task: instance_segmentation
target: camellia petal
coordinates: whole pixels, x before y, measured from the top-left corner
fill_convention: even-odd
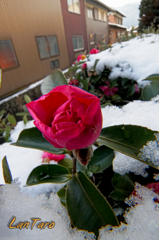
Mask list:
[[[84,148],[92,144],[98,137],[101,131],[102,125],[102,115],[100,105],[100,100],[95,96],[79,88],[73,86],[67,85],[63,85],[55,88],[50,92],[37,100],[30,103],[26,105],[30,113],[34,119],[34,123],[37,128],[42,132],[45,139],[58,148],[67,148],[70,150]]]

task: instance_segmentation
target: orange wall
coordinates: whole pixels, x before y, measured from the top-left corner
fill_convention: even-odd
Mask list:
[[[69,67],[69,62],[67,49],[64,28],[62,15],[60,1],[58,0],[0,0],[0,8],[1,12],[0,17],[0,40],[11,39],[14,47],[17,58],[19,63],[19,67],[12,69],[3,71],[2,78],[2,86],[0,90],[0,99],[7,95],[21,88],[39,80],[43,78],[47,75],[53,72],[50,67],[50,61],[57,59],[59,60],[61,70]],[[43,60],[40,59],[36,42],[35,36],[43,36],[46,35],[55,35],[57,36],[60,54],[59,56],[53,57]]]

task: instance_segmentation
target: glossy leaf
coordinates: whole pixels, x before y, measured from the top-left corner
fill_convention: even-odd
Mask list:
[[[59,196],[61,204],[65,207],[66,207],[66,190],[67,189],[64,188],[60,189],[57,193],[58,197]]]
[[[149,141],[153,141],[157,139],[156,138],[154,134],[158,132],[154,131],[153,131],[145,127],[130,125],[120,125],[116,126],[109,127],[102,129],[101,134],[98,139],[98,141],[102,144],[129,156],[137,159],[155,168],[159,168],[152,163],[147,162],[140,159],[138,155],[140,153],[140,149]]]
[[[69,158],[64,158],[64,159],[58,162],[58,164],[68,168],[70,171],[73,167],[73,160]]]
[[[145,86],[142,90],[142,97],[144,101],[148,101],[155,97],[159,94],[159,81],[154,81]]]
[[[66,79],[62,71],[58,69],[59,70],[57,70],[52,74],[47,76],[43,81],[41,85],[41,90],[42,94],[46,94],[48,93],[54,88],[61,85],[66,85],[68,84]]]
[[[146,81],[144,80],[152,81],[159,81],[159,74],[153,74],[151,75],[150,75],[146,78],[142,81]]]
[[[2,167],[3,175],[5,183],[8,183],[9,184],[13,181],[11,172],[8,164],[6,156],[5,156],[2,161]]]
[[[131,193],[134,189],[134,184],[132,180],[128,174],[121,175],[117,173],[115,173],[113,177],[111,183],[112,181],[112,184],[114,187],[115,188],[122,191],[129,193]]]
[[[107,225],[118,226],[119,224],[114,212],[110,205],[104,197],[90,180],[86,177],[84,173],[80,172],[77,172],[69,182],[67,185],[66,192],[66,201],[67,205],[68,213],[71,219],[72,224],[79,229],[83,230],[87,230],[89,232],[94,232],[97,237],[98,237],[99,233],[99,228],[100,228]]]
[[[62,154],[67,152],[67,150],[65,149],[56,148],[47,141],[45,139],[42,135],[42,133],[36,128],[29,128],[31,129],[26,129],[21,132],[18,139],[16,143],[12,143],[11,145],[22,147],[31,148],[40,150],[52,153],[58,154]]]
[[[71,175],[68,169],[62,166],[58,165],[47,164],[43,164],[43,165],[37,167],[33,169],[28,178],[26,183],[28,186],[45,183],[64,183],[70,180],[72,176]]]
[[[100,172],[104,170],[112,165],[112,162],[114,158],[114,151],[112,149],[105,146],[102,146],[98,148],[94,151],[94,154],[89,163],[87,167],[89,171],[93,172],[94,173]]]

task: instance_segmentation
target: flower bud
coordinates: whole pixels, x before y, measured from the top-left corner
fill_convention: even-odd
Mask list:
[[[89,148],[78,149],[74,149],[72,152],[74,157],[79,161],[81,165],[86,166],[92,157],[93,155],[93,150],[92,146],[87,147]]]

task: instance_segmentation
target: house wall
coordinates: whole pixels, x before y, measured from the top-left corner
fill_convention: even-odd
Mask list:
[[[86,14],[87,30],[88,46],[89,50],[88,48],[89,52],[92,48],[97,47],[98,43],[102,41],[102,34],[105,34],[105,40],[108,44],[109,39],[108,34],[108,23],[107,12],[104,8],[100,8],[99,5],[93,5],[93,1],[91,5],[90,3],[92,2],[90,0],[89,3],[86,3]],[[98,11],[104,11],[106,14],[106,21],[96,20],[93,18],[88,17],[87,8],[89,8],[89,7],[93,9],[94,7],[98,9]],[[95,34],[95,43],[93,44],[90,43],[90,34]]]
[[[109,43],[111,44],[115,43],[115,42],[120,40],[121,36],[126,34],[126,29],[118,27],[115,27],[109,26]]]
[[[11,39],[13,44],[16,55],[18,60],[19,66],[15,68],[8,70],[4,70],[2,74],[2,86],[0,90],[0,100],[7,95],[9,95],[22,88],[45,77],[47,75],[54,72],[53,71],[50,66],[50,61],[57,59],[59,60],[61,70],[69,67],[69,62],[66,42],[63,21],[60,2],[61,1],[53,0],[2,0],[0,2],[1,15],[0,13],[0,40]],[[42,60],[40,59],[38,50],[35,38],[37,36],[45,36],[52,35],[56,35],[57,37],[60,55]]]
[[[74,62],[76,58],[76,54],[80,53],[79,52],[87,50],[87,38],[86,27],[85,8],[85,1],[83,0],[79,0],[80,6],[80,14],[68,11],[68,9],[67,0],[59,0],[61,1],[61,5],[63,17],[64,24],[66,37],[67,45],[69,56],[70,66]],[[84,49],[78,51],[74,51],[72,37],[74,36],[83,36]]]

